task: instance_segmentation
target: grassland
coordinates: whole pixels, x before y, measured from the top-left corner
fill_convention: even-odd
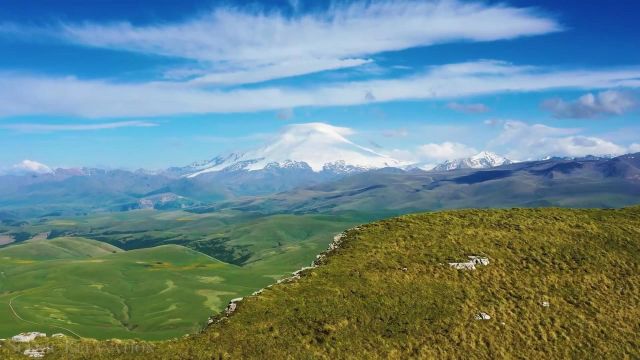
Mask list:
[[[55,343],[49,358],[109,359],[316,358],[421,358],[444,359],[472,358],[639,358],[640,351],[640,207],[619,210],[522,209],[506,210],[470,210],[411,215],[377,222],[349,231],[339,249],[328,254],[320,267],[305,271],[298,280],[273,286],[257,296],[244,298],[233,315],[211,326],[199,335],[168,342],[130,344],[125,352],[109,343],[86,341],[69,341],[64,346],[78,351],[62,351],[63,342]],[[446,263],[465,259],[469,255],[485,255],[491,264],[469,271],[451,269]],[[491,320],[475,320],[479,311],[491,315]],[[0,355],[8,357],[13,355],[6,346]]]
[[[123,251],[106,243],[80,238],[58,238],[51,240],[30,241],[0,249],[0,338],[9,337],[23,331],[38,331],[101,339],[114,338],[165,339],[199,331],[206,322],[208,315],[221,311],[230,299],[249,293],[273,281],[273,279],[236,266],[224,263],[192,250],[178,245],[167,245],[146,249]]]
[[[346,216],[324,215],[287,215],[281,214],[266,216],[244,212],[228,211],[200,214],[183,211],[169,211],[140,210],[124,213],[100,213],[87,216],[66,218],[54,217],[47,217],[21,222],[16,226],[0,225],[0,234],[3,230],[7,234],[25,234],[30,237],[48,233],[50,238],[68,235],[102,241],[126,250],[149,248],[154,246],[175,244],[187,247],[228,263],[241,266],[269,260],[281,274],[286,273],[309,263],[317,253],[327,246],[333,234],[360,223],[368,221],[368,217],[353,215]],[[279,255],[290,254],[284,258]]]
[[[58,332],[65,328],[65,334],[102,339],[110,338],[160,340],[196,332],[203,326],[209,316],[222,310],[229,299],[250,294],[301,267],[309,265],[317,253],[325,249],[333,236],[359,221],[355,217],[343,218],[334,216],[312,215],[299,216],[289,215],[258,216],[230,211],[204,214],[175,211],[163,212],[148,210],[124,213],[102,214],[67,218],[57,217],[34,219],[13,224],[3,224],[5,233],[30,234],[31,239],[0,247],[0,311],[0,339],[27,330]],[[9,306],[10,301],[17,314]]]

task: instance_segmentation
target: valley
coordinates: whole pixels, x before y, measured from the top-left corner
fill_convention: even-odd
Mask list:
[[[0,275],[0,337],[9,337],[21,332],[36,330],[49,333],[62,333],[68,336],[103,339],[116,338],[134,338],[152,340],[165,339],[199,331],[206,322],[206,315],[220,312],[230,299],[249,293],[273,281],[272,278],[219,261],[189,249],[175,245],[165,245],[147,249],[124,251],[106,244],[82,238],[69,237],[32,243],[28,242],[0,250]]]
[[[196,332],[205,324],[208,317],[222,310],[230,299],[247,295],[310,263],[327,245],[333,235],[355,224],[355,219],[347,220],[329,216],[273,216],[265,218],[240,217],[243,222],[228,215],[140,210],[126,213],[41,221],[33,225],[21,224],[22,231],[46,235],[0,249],[0,270],[4,276],[0,280],[0,324],[0,339],[36,327],[41,331],[68,328],[67,334],[102,339],[112,338],[160,340]],[[24,320],[18,319],[8,305],[10,301]]]

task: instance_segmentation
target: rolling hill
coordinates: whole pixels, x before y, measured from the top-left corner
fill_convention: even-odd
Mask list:
[[[103,339],[111,338],[166,339],[197,331],[205,324],[208,315],[222,310],[229,299],[247,294],[273,281],[272,277],[216,260],[193,250],[177,245],[167,245],[139,250],[123,251],[105,243],[81,238],[68,237],[51,240],[32,241],[0,249],[0,339],[25,331],[37,331]]]
[[[500,210],[465,210],[409,215],[373,223],[349,230],[341,239],[337,249],[320,258],[318,267],[303,271],[299,279],[269,287],[258,295],[244,298],[230,316],[224,316],[200,334],[179,340],[157,343],[104,343],[87,341],[47,342],[53,349],[47,358],[116,359],[160,358],[164,359],[267,358],[428,358],[634,358],[639,356],[638,322],[640,295],[637,271],[640,266],[640,207],[618,210],[524,209]],[[471,255],[487,257],[489,263],[470,270],[452,268],[448,263],[467,261]],[[64,346],[86,350],[75,353],[60,351]],[[14,355],[5,346],[0,353],[7,357]],[[124,353],[122,346],[139,350]]]
[[[116,247],[103,242],[77,237],[61,237],[51,240],[31,240],[5,248],[0,248],[0,258],[5,259],[17,259],[25,261],[38,260],[50,260],[73,259],[92,258],[123,251]]]

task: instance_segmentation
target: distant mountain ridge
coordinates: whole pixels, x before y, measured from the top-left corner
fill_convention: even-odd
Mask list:
[[[485,169],[503,165],[507,165],[513,163],[513,161],[492,152],[487,151],[483,151],[471,157],[445,161],[431,169],[433,171],[448,171],[462,169]]]
[[[230,209],[241,211],[254,211],[263,214],[291,213],[302,214],[328,213],[333,214],[361,211],[380,214],[379,218],[410,212],[451,208],[520,207],[599,207],[608,208],[634,205],[640,203],[640,152],[608,159],[558,160],[544,160],[514,163],[487,169],[461,169],[439,172],[374,170],[317,185],[262,197],[237,201],[219,202],[211,206],[193,210],[203,212]]]

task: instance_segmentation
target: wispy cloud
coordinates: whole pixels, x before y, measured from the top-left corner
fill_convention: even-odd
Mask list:
[[[447,108],[459,112],[471,114],[484,113],[490,111],[490,108],[484,104],[480,103],[463,103],[451,102],[447,104]]]
[[[562,30],[562,26],[553,18],[530,8],[519,8],[505,5],[453,0],[438,0],[426,1],[400,0],[396,1],[360,1],[349,4],[341,2],[332,4],[322,11],[289,15],[276,11],[256,11],[256,8],[221,7],[201,16],[179,23],[140,25],[124,22],[106,24],[94,23],[64,23],[43,29],[25,28],[11,24],[0,24],[0,31],[16,37],[22,34],[31,38],[38,33],[43,37],[52,37],[80,45],[189,59],[201,65],[205,71],[199,76],[190,70],[182,73],[197,76],[193,81],[195,85],[223,85],[260,82],[265,80],[358,66],[371,62],[370,56],[380,53],[443,43],[465,41],[491,41],[545,34]],[[173,77],[180,72],[173,69],[169,71]]]
[[[383,130],[381,134],[385,137],[390,138],[397,138],[406,137],[409,135],[409,131],[407,129],[403,128],[400,128],[396,129],[391,129]]]
[[[581,135],[582,130],[575,128],[560,128],[539,124],[529,124],[519,121],[509,120],[504,123],[502,133],[490,143],[490,147],[502,147],[508,149],[507,157],[517,160],[529,160],[538,159],[548,156],[569,156],[573,157],[591,155],[618,155],[629,151],[628,148],[597,137]]]
[[[179,82],[118,83],[98,80],[81,80],[73,77],[55,78],[0,74],[0,116],[40,114],[72,115],[86,117],[113,117],[152,116],[194,113],[222,113],[276,110],[306,106],[344,106],[375,102],[385,102],[403,100],[417,100],[452,99],[508,92],[529,92],[556,89],[604,89],[624,87],[640,87],[640,67],[614,68],[595,70],[558,70],[515,65],[503,62],[486,60],[432,67],[423,73],[403,78],[322,84],[299,87],[260,87],[230,90],[194,88]]]
[[[8,129],[23,132],[46,132],[69,131],[91,131],[109,129],[136,127],[153,127],[158,125],[157,123],[144,121],[121,121],[119,122],[89,124],[52,124],[30,123],[21,123],[0,125],[0,128]]]
[[[455,102],[451,102],[447,104],[447,108],[451,109],[451,110],[468,114],[478,114],[488,112],[491,110],[487,105],[483,104],[463,104]]]
[[[295,114],[293,109],[291,108],[287,108],[285,109],[281,109],[276,115],[278,119],[283,120],[289,120],[293,118]]]
[[[542,103],[542,107],[552,113],[555,118],[565,118],[588,119],[606,116],[621,115],[637,106],[637,101],[629,93],[612,90],[608,90],[596,94],[590,93],[584,95],[574,101],[565,101],[559,98],[549,99]]]

